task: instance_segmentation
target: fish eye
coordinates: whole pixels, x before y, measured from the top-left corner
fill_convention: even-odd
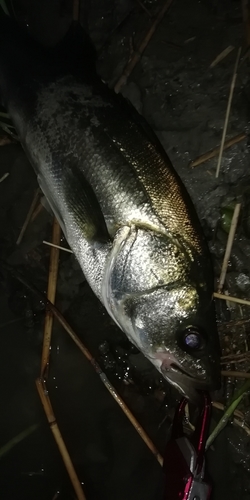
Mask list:
[[[183,331],[182,332],[180,337],[179,340],[180,347],[185,350],[191,352],[195,351],[199,351],[204,345],[204,341],[205,341],[204,337],[201,332],[197,327],[193,326],[189,326]]]

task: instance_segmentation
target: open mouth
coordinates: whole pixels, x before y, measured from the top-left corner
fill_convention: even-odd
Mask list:
[[[174,371],[178,373],[181,373],[186,376],[192,379],[196,380],[196,378],[191,375],[187,372],[181,367],[179,366],[175,363],[171,363],[170,367],[170,371]]]
[[[191,401],[197,404],[201,401],[201,397],[199,391],[205,390],[209,390],[209,383],[206,379],[201,380],[187,372],[181,367],[175,363],[171,363],[170,365],[166,366],[162,362],[161,371],[163,376],[167,380],[180,392],[185,396]]]
[[[208,391],[213,390],[212,385],[212,381],[210,375],[204,371],[200,376],[192,374],[184,369],[182,365],[177,362],[175,357],[171,353],[167,353],[162,351],[157,351],[157,358],[153,357],[147,356],[150,361],[155,365],[158,370],[167,381],[179,391],[182,395],[186,397],[192,402],[198,405],[202,402],[201,391]]]

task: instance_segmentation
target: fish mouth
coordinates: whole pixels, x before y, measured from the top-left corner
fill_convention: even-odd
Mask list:
[[[162,362],[161,371],[162,375],[180,392],[188,399],[195,404],[200,404],[202,401],[201,395],[201,391],[206,391],[211,390],[211,385],[208,380],[201,380],[191,375],[187,372],[180,366],[173,362],[166,367]]]

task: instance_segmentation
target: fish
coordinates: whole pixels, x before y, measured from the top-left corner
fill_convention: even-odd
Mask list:
[[[197,401],[200,391],[220,389],[220,348],[213,295],[214,286],[213,269],[210,253],[199,218],[189,195],[157,136],[147,122],[124,97],[110,89],[96,72],[94,48],[91,41],[79,23],[73,21],[65,36],[53,47],[44,47],[35,40],[10,17],[5,16],[4,22],[0,22],[0,97],[12,120],[22,146],[37,176],[37,180],[53,211],[89,285],[115,323],[170,384],[191,401]]]

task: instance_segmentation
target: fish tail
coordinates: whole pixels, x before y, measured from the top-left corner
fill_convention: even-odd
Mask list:
[[[94,45],[86,31],[78,21],[72,21],[68,31],[61,41],[53,49],[58,62],[61,61],[63,65],[67,62],[69,66],[71,66],[75,74],[77,67],[80,73],[84,72],[85,76],[88,71],[95,72],[96,56],[96,51]]]
[[[53,47],[47,48],[48,52],[54,57],[58,65],[66,66],[75,73],[78,71],[79,73],[84,72],[84,74],[91,72],[92,77],[95,72],[96,56],[96,50],[87,32],[78,21],[73,20],[67,32],[59,42]],[[0,0],[0,42],[11,43],[14,41],[18,44],[18,39],[24,39],[28,42],[31,36],[25,29],[21,28],[9,1],[4,0]],[[33,40],[33,44],[38,43]]]

